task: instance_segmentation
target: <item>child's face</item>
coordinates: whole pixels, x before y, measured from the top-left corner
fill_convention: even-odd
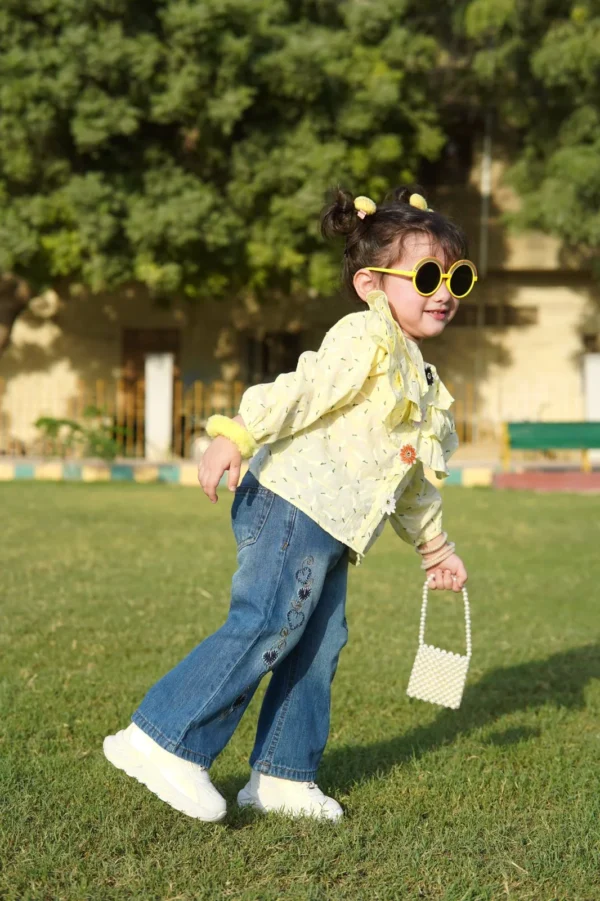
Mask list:
[[[416,291],[411,278],[382,274],[382,288],[386,294],[394,317],[407,337],[419,342],[424,339],[436,337],[442,333],[448,323],[455,315],[459,302],[450,293],[447,287],[447,280],[443,280],[437,291],[429,297],[423,297]],[[388,268],[393,268],[412,271],[420,260],[426,257],[435,257],[444,264],[443,253],[425,235],[415,234],[407,237],[401,258]]]
[[[364,299],[369,291],[378,288],[384,291],[387,296],[392,314],[406,336],[416,342],[439,336],[456,313],[460,302],[450,294],[444,279],[436,292],[431,297],[423,297],[416,290],[410,277],[391,275],[360,270],[358,284],[355,276],[355,285],[360,296]],[[442,252],[426,235],[416,233],[407,236],[400,258],[394,261],[388,268],[412,271],[420,260],[427,257],[434,257],[441,261],[445,272],[447,269]],[[367,273],[368,278],[360,279],[360,273]]]

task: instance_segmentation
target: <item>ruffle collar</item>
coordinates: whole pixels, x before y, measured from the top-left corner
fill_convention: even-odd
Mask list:
[[[453,419],[449,411],[454,399],[437,374],[435,367],[424,362],[418,345],[406,337],[392,315],[387,297],[383,291],[371,291],[366,298],[369,308],[367,315],[367,331],[376,344],[385,350],[388,361],[386,375],[389,388],[385,423],[390,432],[401,422],[409,422],[419,429],[419,446],[416,451],[423,463],[442,475],[447,474],[447,461],[458,445]]]

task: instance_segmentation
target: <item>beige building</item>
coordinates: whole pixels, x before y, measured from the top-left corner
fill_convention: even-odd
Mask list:
[[[0,361],[0,453],[40,452],[33,423],[40,415],[77,416],[89,402],[109,410],[114,419],[130,425],[130,454],[142,454],[144,360],[147,353],[166,352],[174,354],[175,380],[174,438],[176,455],[190,455],[192,438],[201,431],[203,418],[214,409],[233,410],[244,384],[268,379],[294,367],[300,351],[317,347],[326,328],[352,308],[345,301],[303,298],[267,312],[216,302],[196,305],[180,300],[163,309],[137,288],[114,297],[61,296],[51,293],[40,299],[15,323],[11,345]],[[540,234],[511,235],[502,223],[502,215],[516,200],[501,184],[502,164],[498,162],[491,167],[491,206],[482,226],[479,164],[472,166],[462,188],[437,192],[432,204],[455,215],[468,231],[472,257],[477,264],[487,254],[487,272],[439,342],[423,348],[425,358],[436,364],[457,400],[455,414],[463,443],[497,441],[504,420],[578,420],[585,417],[584,353],[596,349],[600,290],[588,272],[563,266],[559,242]]]

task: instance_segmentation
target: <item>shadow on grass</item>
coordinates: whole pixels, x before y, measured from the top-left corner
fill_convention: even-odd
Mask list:
[[[386,771],[398,764],[454,742],[459,736],[493,723],[503,716],[519,711],[533,710],[548,705],[571,709],[585,708],[584,689],[591,680],[600,678],[600,645],[593,644],[556,654],[546,659],[493,670],[466,690],[461,707],[458,711],[443,709],[432,724],[414,729],[405,735],[375,744],[342,748],[326,752],[321,771],[323,784],[332,793],[345,791],[355,782]],[[536,737],[540,730],[524,726],[496,732],[486,738],[489,745],[506,746]]]

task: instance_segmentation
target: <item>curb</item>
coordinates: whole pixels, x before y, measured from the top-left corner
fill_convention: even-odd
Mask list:
[[[129,463],[106,463],[90,461],[73,462],[40,460],[36,461],[4,461],[0,460],[0,481],[27,481],[110,482],[163,483],[188,486],[197,485],[197,464],[189,461],[158,464],[152,464],[141,461]],[[440,488],[446,485],[455,485],[466,487],[490,487],[494,484],[495,469],[491,467],[466,467],[451,469],[447,478],[439,481],[432,473],[428,474],[433,484]],[[225,475],[220,485],[227,483]]]
[[[115,482],[156,483],[189,486],[197,486],[197,462],[183,461],[154,464],[143,461],[107,463],[99,461],[63,461],[8,459],[0,459],[0,482],[17,481]],[[446,479],[440,480],[430,471],[426,471],[427,477],[436,488],[447,486],[476,487],[516,490],[586,493],[600,493],[600,470],[587,473],[576,469],[562,470],[520,470],[504,473],[496,465],[455,467],[451,468]],[[226,485],[227,477],[226,473],[221,480],[220,487]],[[240,475],[244,475],[247,467],[243,467]]]
[[[552,472],[540,471],[497,473],[494,479],[494,487],[498,489],[517,490],[525,490],[539,492],[600,493],[600,471],[584,472],[572,470]]]
[[[190,462],[155,464],[143,463],[115,463],[38,461],[34,462],[4,462],[0,460],[0,481],[31,480],[42,481],[167,483],[172,484],[197,485],[197,464]]]

